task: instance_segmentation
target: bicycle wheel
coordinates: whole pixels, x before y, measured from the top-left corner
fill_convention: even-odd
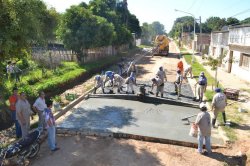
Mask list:
[[[28,157],[29,158],[34,158],[36,156],[40,149],[40,144],[36,142],[37,143],[32,144],[30,148],[30,153]]]

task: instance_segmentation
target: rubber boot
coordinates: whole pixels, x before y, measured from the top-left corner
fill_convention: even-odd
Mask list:
[[[217,120],[213,118],[212,121],[212,127],[215,128],[216,128],[215,125],[216,121]]]
[[[95,86],[93,94],[97,94],[96,93],[97,88]]]
[[[132,94],[135,94],[134,90],[133,92],[132,90]]]
[[[105,93],[104,89],[103,88],[102,91],[104,95]]]
[[[120,93],[120,89],[117,89],[117,93]]]
[[[224,124],[226,124],[226,116],[225,112],[222,112],[222,113]]]
[[[163,98],[163,94],[161,92],[161,98]]]
[[[156,94],[156,97],[158,97],[158,91]]]

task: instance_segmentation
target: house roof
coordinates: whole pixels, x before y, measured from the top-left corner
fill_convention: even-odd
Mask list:
[[[241,24],[243,25],[230,26],[229,25],[229,29],[240,28],[246,27],[250,27],[250,24]]]

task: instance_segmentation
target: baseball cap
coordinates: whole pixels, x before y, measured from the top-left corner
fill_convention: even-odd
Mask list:
[[[201,72],[200,75],[203,76],[204,76],[204,72]]]
[[[206,108],[207,108],[206,104],[203,102],[201,103],[200,103],[199,107],[201,108],[199,109]]]
[[[221,92],[221,88],[217,88],[216,87],[215,92],[219,93],[217,92]]]

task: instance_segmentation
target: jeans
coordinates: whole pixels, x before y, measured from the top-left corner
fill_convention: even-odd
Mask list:
[[[202,136],[202,135],[199,131],[198,136],[198,152],[201,153],[202,153],[203,146],[203,142],[205,138],[205,146],[208,152],[211,152],[211,149],[210,136]]]
[[[16,135],[17,138],[22,137],[22,134],[21,127],[17,119],[16,118],[16,111],[11,111],[11,118],[14,123],[15,123]]]
[[[52,126],[47,128],[48,134],[48,143],[50,150],[54,150],[56,147],[56,142],[55,138],[56,132],[55,126]]]

